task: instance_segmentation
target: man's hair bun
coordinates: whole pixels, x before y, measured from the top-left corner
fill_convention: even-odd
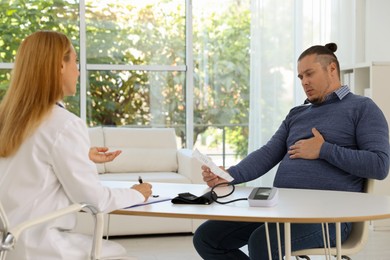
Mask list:
[[[337,58],[334,53],[336,52],[337,48],[337,44],[332,42],[333,43],[328,43],[325,45],[316,45],[312,46],[304,51],[299,57],[298,60],[299,61],[304,57],[306,56],[315,54],[316,55],[328,55],[333,56],[334,59],[337,60]]]
[[[326,48],[332,52],[333,52],[333,53],[337,51],[337,44],[335,43],[328,43],[325,45],[325,49]]]

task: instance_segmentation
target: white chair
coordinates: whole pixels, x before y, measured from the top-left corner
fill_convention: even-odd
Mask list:
[[[100,253],[102,244],[103,226],[103,214],[98,212],[93,206],[86,204],[75,204],[40,217],[36,219],[29,220],[19,224],[15,227],[9,228],[9,223],[6,215],[4,211],[1,202],[0,205],[0,260],[5,260],[7,252],[13,250],[14,247],[21,233],[25,230],[36,225],[46,222],[71,213],[80,211],[82,210],[92,214],[95,220],[95,225],[90,259],[95,260],[100,258]]]
[[[365,221],[363,222],[356,222],[352,223],[352,230],[350,235],[346,241],[341,245],[342,259],[351,259],[349,256],[357,253],[362,250],[366,243],[368,239],[369,221]],[[296,256],[296,259],[305,259],[310,260],[310,256],[317,255],[328,255],[329,253],[328,249],[322,248],[313,248],[309,249],[306,249],[292,252],[292,256]],[[364,192],[368,193],[372,193],[374,188],[374,179],[367,179],[365,184],[365,188]],[[335,246],[330,249],[330,255],[337,255],[337,250]]]

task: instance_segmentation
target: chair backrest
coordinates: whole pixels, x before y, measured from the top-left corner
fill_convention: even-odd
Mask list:
[[[347,240],[342,243],[341,248],[342,255],[352,255],[357,253],[362,250],[368,239],[369,221],[362,222],[356,222],[352,223],[352,229],[350,234]],[[292,252],[293,257],[294,256],[320,255],[325,255],[326,251],[322,248],[314,248],[310,249],[306,249]],[[364,187],[364,193],[372,193],[374,189],[374,183],[375,183],[374,179],[366,179]],[[333,256],[337,254],[337,249],[331,247],[330,252]]]
[[[9,224],[8,220],[2,205],[1,200],[0,203],[0,260],[4,260],[7,252],[10,248],[9,249],[9,245],[6,240],[8,232]]]
[[[100,256],[102,246],[102,242],[103,230],[104,222],[103,213],[99,212],[94,206],[87,204],[78,204],[76,203],[64,208],[54,211],[35,219],[28,220],[19,224],[14,227],[9,228],[9,224],[7,216],[0,200],[0,260],[5,260],[7,252],[13,249],[20,234],[29,228],[58,218],[82,210],[90,214],[94,217],[95,224],[94,231],[92,247],[90,258],[94,260],[99,259],[103,259]]]
[[[363,222],[354,222],[352,225],[352,229],[349,237],[348,238],[342,245],[343,254],[347,255],[354,254],[360,251],[364,246],[368,238],[369,222],[370,221],[365,221]],[[374,190],[374,185],[375,181],[372,179],[367,179],[365,183],[364,192],[367,193],[372,193]]]
[[[373,179],[366,179],[365,185],[364,188],[364,192],[367,193],[373,193],[374,191],[374,186],[375,180]]]
[[[2,204],[0,201],[0,232],[7,232],[8,230],[9,223],[4,210],[2,206]]]

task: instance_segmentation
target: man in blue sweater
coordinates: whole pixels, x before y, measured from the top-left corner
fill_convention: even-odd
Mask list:
[[[263,175],[280,162],[274,181],[274,187],[348,191],[359,192],[363,191],[364,183],[367,178],[382,180],[389,174],[389,134],[388,125],[382,112],[371,99],[352,94],[347,86],[342,86],[340,82],[340,69],[338,60],[334,53],[337,49],[337,44],[331,43],[324,46],[319,45],[313,46],[303,52],[298,59],[298,74],[307,97],[305,103],[292,109],[268,143],[250,154],[239,163],[226,171],[234,178],[235,184],[253,180]],[[260,223],[218,221],[207,221],[198,228],[194,235],[194,246],[202,258],[208,260],[248,259],[261,260],[269,259],[264,225]],[[323,247],[321,224],[291,224],[292,250]],[[202,166],[203,179],[210,187],[227,181],[213,174],[208,167]],[[279,259],[275,225],[269,225],[272,254],[272,259]],[[341,223],[342,242],[349,237],[351,230],[351,223]],[[335,225],[330,225],[331,246],[335,246]],[[249,257],[239,249],[248,244]]]

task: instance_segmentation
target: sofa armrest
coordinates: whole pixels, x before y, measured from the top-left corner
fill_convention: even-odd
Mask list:
[[[192,184],[193,183],[202,184],[204,183],[202,176],[202,170],[201,168],[202,164],[196,159],[192,156],[192,150],[183,148],[184,149],[180,149],[177,151],[178,165],[178,173],[183,175],[190,179]]]

